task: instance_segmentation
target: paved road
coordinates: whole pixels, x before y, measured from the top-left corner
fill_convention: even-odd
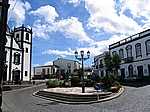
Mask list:
[[[123,94],[119,97],[115,99],[108,101],[94,104],[78,105],[73,105],[63,104],[55,102],[37,98],[33,96],[32,97],[32,93],[40,89],[41,88],[45,88],[44,84],[39,86],[33,87],[32,88],[28,88],[21,90],[13,91],[4,93],[3,96],[3,102],[9,107],[11,111],[9,112],[150,112],[150,85],[143,85],[138,87],[127,85],[125,86],[125,90]],[[135,83],[134,83],[135,85],[137,84]]]

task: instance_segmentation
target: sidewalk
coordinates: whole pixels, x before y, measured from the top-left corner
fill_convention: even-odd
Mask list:
[[[2,112],[13,112],[6,106],[7,105],[3,103],[2,106]]]

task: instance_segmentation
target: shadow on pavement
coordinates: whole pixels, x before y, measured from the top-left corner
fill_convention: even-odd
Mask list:
[[[56,102],[49,102],[51,103],[47,103],[35,104],[37,105],[44,106],[55,105],[59,104]]]
[[[142,87],[148,85],[150,85],[150,82],[120,82],[121,85],[124,86],[139,87]]]

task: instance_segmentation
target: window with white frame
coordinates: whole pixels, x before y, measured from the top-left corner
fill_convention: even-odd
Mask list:
[[[146,54],[150,54],[150,40],[147,40],[145,44],[146,44]]]
[[[135,46],[136,53],[136,57],[142,56],[141,49],[141,44],[139,43],[138,42]]]
[[[20,55],[17,51],[15,54],[14,52],[14,64],[19,65],[20,63]]]
[[[123,49],[120,49],[119,51],[119,55],[121,59],[124,59],[124,54]]]
[[[126,47],[127,53],[127,57],[132,57],[132,47],[133,46],[129,45]]]

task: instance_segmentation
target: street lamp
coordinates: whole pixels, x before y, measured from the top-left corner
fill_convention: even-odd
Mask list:
[[[75,55],[76,59],[79,59],[77,60],[82,61],[82,93],[85,93],[85,89],[84,80],[84,72],[83,67],[84,69],[83,65],[83,61],[87,60],[88,58],[89,60],[90,52],[88,50],[87,54],[87,58],[84,58],[84,51],[82,50],[81,52],[80,50],[81,58],[78,58],[78,53],[79,52],[75,51]]]
[[[7,14],[9,6],[8,1],[9,0],[0,0],[0,110],[2,106],[2,83],[4,72],[4,61],[5,63],[4,59],[6,58],[4,58],[5,54],[4,56],[5,51],[6,37],[6,33],[7,19]]]
[[[70,67],[71,69],[71,63],[67,63],[68,71],[69,74],[71,74]]]

